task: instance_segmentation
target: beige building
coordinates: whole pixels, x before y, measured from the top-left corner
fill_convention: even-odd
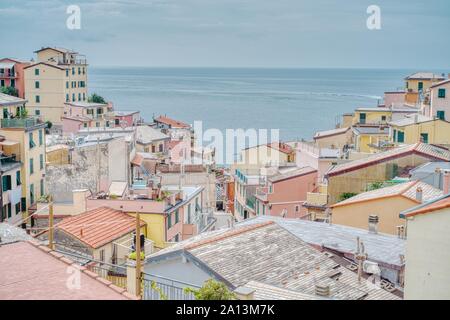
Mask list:
[[[88,97],[87,82],[87,62],[84,56],[80,56],[77,52],[68,49],[47,47],[36,51],[37,55],[37,62],[24,68],[25,78],[25,98],[29,101],[27,107],[31,114],[39,116],[46,121],[50,121],[55,124],[60,124],[64,109],[64,103],[69,102],[76,102],[87,101]]]
[[[344,225],[362,229],[369,229],[369,216],[377,216],[377,231],[382,233],[403,235],[405,220],[399,217],[399,213],[404,210],[414,207],[423,202],[427,202],[442,196],[442,191],[432,186],[420,181],[411,181],[370,191],[364,192],[332,206],[332,215],[331,220],[333,224]]]
[[[407,238],[406,257],[405,280],[405,299],[411,300],[422,299],[439,299],[446,300],[450,299],[450,250],[447,249],[450,242],[450,234],[448,231],[450,228],[450,194],[448,194],[436,200],[403,212],[399,215],[407,220]]]

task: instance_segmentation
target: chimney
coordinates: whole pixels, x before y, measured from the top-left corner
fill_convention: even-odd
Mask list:
[[[368,220],[369,233],[376,234],[378,233],[378,225],[379,219],[378,215],[374,214],[370,214]]]
[[[443,171],[443,191],[444,195],[446,195],[450,193],[450,171]]]
[[[421,187],[418,187],[416,190],[416,200],[421,203],[423,200],[423,191]]]
[[[317,296],[325,297],[329,297],[330,295],[330,286],[325,284],[316,284],[315,288],[315,292]]]

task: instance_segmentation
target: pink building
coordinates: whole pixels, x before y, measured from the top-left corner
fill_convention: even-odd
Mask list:
[[[405,98],[405,92],[403,91],[394,91],[392,92],[385,92],[384,95],[384,105],[385,107],[398,106],[403,106],[403,103],[404,105],[406,101]]]
[[[18,91],[18,95],[21,99],[25,97],[25,90],[24,75],[23,68],[31,64],[28,62],[24,62],[13,59],[8,58],[0,59],[0,87],[15,87]]]
[[[306,201],[307,193],[312,191],[316,188],[318,171],[310,167],[305,167],[301,168],[293,168],[284,170],[275,175],[268,177],[266,187],[258,188],[255,195],[256,199],[255,206],[257,215],[264,215],[279,216],[287,218],[301,218],[307,214],[307,210],[303,207],[303,203]]]
[[[135,126],[142,122],[139,111],[114,111],[114,118],[115,126],[117,126],[130,127]]]
[[[66,102],[64,108],[64,115],[61,117],[62,121],[63,134],[77,133],[81,129],[95,127],[105,127],[110,128],[115,127],[115,119],[113,113],[113,107],[111,103],[106,104],[85,102]]]

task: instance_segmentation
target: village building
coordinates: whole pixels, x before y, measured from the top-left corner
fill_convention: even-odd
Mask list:
[[[321,252],[300,239],[285,229],[271,221],[267,222],[208,232],[160,251],[146,258],[144,269],[146,274],[156,274],[171,280],[177,286],[181,288],[186,287],[186,282],[199,287],[207,280],[211,278],[222,282],[232,290],[245,287],[249,282],[254,281],[262,284],[321,298],[336,299],[400,299],[397,296],[379,287],[372,285],[363,277],[359,280],[357,274],[341,265],[333,254]]]
[[[28,101],[27,107],[30,111],[32,115],[40,116],[45,121],[49,121],[53,124],[57,125],[61,125],[61,118],[64,114],[64,103],[71,102],[87,102],[88,98],[87,78],[88,70],[88,65],[85,56],[81,55],[74,51],[63,48],[55,48],[45,47],[34,52],[37,54],[37,61],[24,68],[25,78],[25,97]]]
[[[30,64],[30,62],[20,61],[16,59],[8,58],[2,58],[0,61],[0,87],[11,87],[17,90],[18,97],[23,99],[25,96],[25,87],[24,68]]]
[[[140,111],[115,111],[113,112],[114,116],[114,122],[115,126],[127,127],[131,127],[136,126],[142,124],[143,120],[140,115]]]
[[[444,194],[446,194],[449,192],[450,182],[450,162],[429,162],[410,170],[410,180],[419,180],[433,186],[438,189],[443,190]]]
[[[407,225],[406,265],[405,282],[405,299],[412,300],[422,299],[425,300],[433,299],[446,300],[450,299],[450,277],[449,270],[450,252],[447,247],[450,242],[450,234],[448,231],[450,227],[450,194],[447,194],[442,197],[402,212],[400,216],[406,219]]]
[[[137,146],[136,144],[137,151],[142,152],[150,153],[166,154],[168,150],[168,144],[170,140],[170,136],[163,133],[160,129],[156,129],[151,127],[147,125],[136,126],[136,140]]]
[[[364,244],[367,263],[375,264],[380,270],[380,275],[382,279],[386,280],[398,288],[403,287],[405,261],[404,260],[406,245],[406,239],[389,234],[369,232],[368,230],[329,223],[318,222],[301,219],[293,219],[270,216],[265,215],[244,221],[237,224],[243,226],[272,221],[281,227],[285,229],[303,241],[321,251],[327,251],[343,258],[348,259],[351,263],[352,267],[356,267],[359,261],[356,259],[357,251],[357,238]]]
[[[446,146],[450,146],[450,122],[436,117],[432,118],[424,115],[416,114],[417,115],[412,115],[399,120],[390,122],[390,133],[389,131],[390,141],[396,144],[412,144],[420,142]]]
[[[346,195],[353,195],[367,191],[370,184],[384,182],[392,179],[398,176],[409,176],[409,171],[418,166],[431,161],[450,161],[450,151],[439,147],[423,143],[417,143],[415,144],[407,145],[371,155],[367,157],[350,161],[332,166],[328,171],[325,176],[327,186],[328,200],[329,205],[337,203]]]
[[[315,146],[319,148],[339,149],[342,150],[346,146],[350,145],[352,142],[352,133],[350,127],[339,128],[335,129],[316,132],[313,138]]]
[[[285,165],[289,163],[295,163],[295,149],[290,145],[286,143],[280,142],[271,142],[273,143],[264,144],[256,146],[243,149],[240,154],[240,159],[238,162],[240,166],[245,166],[249,167],[258,168],[264,166]]]
[[[429,90],[432,85],[438,82],[445,80],[445,77],[442,75],[435,74],[431,72],[418,72],[405,77],[405,85],[406,95],[405,99],[407,103],[411,103],[416,104],[423,102],[429,105]]]
[[[429,112],[427,115],[431,117],[436,117],[442,120],[446,120],[446,121],[450,122],[450,79],[449,79],[433,84],[430,88],[430,96],[431,102]]]
[[[50,249],[34,241],[18,241],[7,244],[0,243],[0,272],[2,276],[0,282],[0,298],[7,300],[120,300],[137,299],[137,297],[128,293],[125,289],[117,286],[105,279],[100,279],[98,275],[81,266],[73,260],[69,259],[59,252]],[[80,270],[78,283],[73,281],[74,288],[68,285],[68,276]]]
[[[81,129],[88,128],[104,128],[115,127],[115,119],[112,104],[94,103],[82,101],[80,102],[66,102],[64,105],[64,113],[61,118],[62,126],[62,131],[64,135],[77,134]]]
[[[430,201],[443,195],[442,191],[432,186],[420,181],[410,181],[361,193],[331,206],[332,210],[331,220],[333,224],[343,225],[368,230],[374,232],[378,232],[401,236],[405,236],[405,221],[399,217],[399,213],[404,210],[414,207],[421,203]],[[373,227],[373,223],[376,223],[376,228]]]

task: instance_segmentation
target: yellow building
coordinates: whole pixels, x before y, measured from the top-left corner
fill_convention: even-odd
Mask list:
[[[445,76],[435,74],[430,72],[417,72],[405,78],[405,84],[407,92],[417,93],[418,92],[427,92],[432,85],[437,82],[445,80]]]
[[[60,165],[65,165],[70,163],[69,146],[60,144],[58,145],[51,146],[46,148],[46,161],[47,165],[53,165],[51,166]]]
[[[84,56],[80,56],[77,52],[61,48],[51,48],[47,47],[36,51],[37,55],[37,62],[24,68],[25,82],[25,98],[29,101],[27,107],[33,115],[41,116],[44,121],[50,121],[55,124],[60,124],[64,109],[64,103],[69,102],[74,102],[87,101],[88,97],[87,82],[87,62]]]
[[[418,115],[412,115],[400,120],[390,122],[389,125],[391,126],[390,135],[390,141],[400,144],[404,143],[407,144],[412,144],[422,142],[431,144],[450,145],[450,122],[436,118],[432,118],[417,114]]]
[[[3,153],[9,155],[14,155],[16,160],[22,163],[21,171],[22,183],[22,197],[21,210],[24,211],[34,204],[39,197],[45,194],[45,174],[46,170],[45,166],[46,162],[45,159],[46,155],[45,150],[45,130],[46,124],[34,118],[25,118],[23,119],[18,118],[14,119],[2,119],[1,124],[0,135],[4,136],[8,143],[3,144]]]
[[[383,144],[389,141],[389,126],[356,126],[352,127],[354,138],[353,138],[356,151],[366,153],[375,153],[379,151],[383,146]]]
[[[376,107],[374,108],[357,108],[354,113],[352,123],[354,125],[384,125],[392,119],[392,109],[383,107]]]
[[[331,206],[332,210],[332,223],[364,229],[369,229],[369,216],[378,216],[378,227],[377,231],[390,234],[398,234],[400,230],[404,230],[404,219],[399,217],[399,213],[407,209],[414,207],[423,202],[427,202],[442,196],[443,192],[423,182],[417,181],[411,181],[362,193]]]
[[[448,194],[436,200],[413,208],[405,211],[400,214],[401,217],[406,219],[407,230],[405,280],[404,297],[408,300],[421,300],[425,299],[438,300],[450,299],[450,250],[447,249],[450,242],[450,234],[448,231],[450,228],[450,195]]]

